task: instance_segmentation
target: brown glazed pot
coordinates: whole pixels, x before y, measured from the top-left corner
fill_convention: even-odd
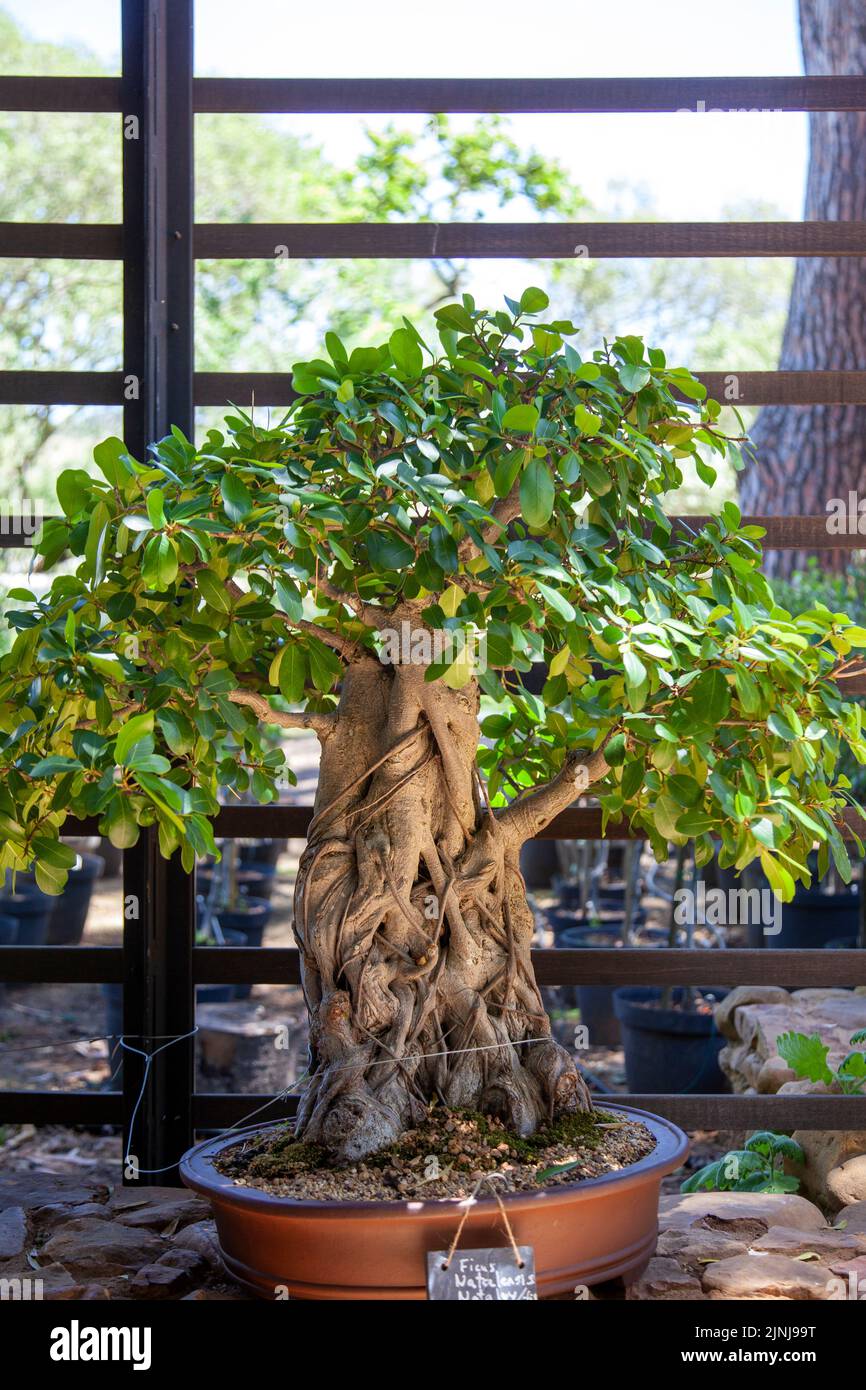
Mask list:
[[[179,1168],[185,1184],[209,1199],[213,1207],[223,1259],[228,1273],[254,1294],[271,1299],[278,1295],[306,1299],[426,1299],[426,1252],[449,1248],[464,1209],[454,1199],[423,1202],[322,1202],[278,1197],[253,1188],[239,1186],[214,1168],[215,1156],[266,1127],[256,1126],[199,1143],[184,1156]],[[577,1285],[590,1285],[618,1277],[631,1281],[643,1271],[656,1247],[658,1201],[662,1178],[682,1164],[688,1150],[688,1137],[670,1122],[637,1109],[606,1104],[604,1108],[644,1122],[657,1140],[653,1153],[626,1169],[574,1184],[502,1195],[517,1243],[534,1247],[539,1298],[572,1293]],[[463,1229],[461,1248],[484,1248],[509,1244],[495,1198],[478,1198]]]

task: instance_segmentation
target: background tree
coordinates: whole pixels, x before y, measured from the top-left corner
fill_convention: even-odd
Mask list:
[[[829,500],[860,491],[866,470],[866,407],[853,405],[773,406],[762,408],[752,431],[759,466],[744,474],[741,483],[741,504],[750,514],[824,513]],[[866,359],[866,269],[860,256],[798,259],[788,315],[778,366],[787,370],[814,369],[859,370]],[[822,112],[810,114],[810,157],[804,213],[805,220],[866,221],[866,112]],[[866,69],[866,25],[860,0],[799,0],[800,28],[805,71],[809,74],[862,74]],[[769,573],[788,574],[804,565],[804,553],[777,551],[767,554]],[[822,566],[842,572],[850,559],[850,551],[822,551]]]
[[[180,852],[185,867],[215,849],[210,824],[223,794],[277,797],[284,757],[263,738],[262,724],[314,730],[322,749],[313,821],[296,882],[294,921],[311,1024],[311,1077],[298,1114],[301,1134],[349,1161],[387,1144],[437,1096],[450,1105],[494,1112],[521,1134],[556,1112],[590,1106],[573,1058],[552,1039],[530,961],[534,922],[518,866],[521,846],[589,788],[598,795],[606,821],[626,816],[664,860],[670,843],[693,841],[698,864],[714,856],[739,870],[756,859],[782,897],[807,880],[811,847],[851,876],[837,820],[853,796],[837,765],[843,747],[866,762],[861,709],[838,693],[866,631],[824,607],[792,621],[760,574],[759,534],[729,501],[701,532],[670,523],[661,501],[683,481],[679,461],[691,458],[709,486],[716,475],[704,459],[738,451],[717,425],[720,410],[689,373],[630,335],[582,357],[570,321],[529,322],[549,306],[542,290],[530,289],[500,312],[479,311],[469,295],[436,311],[439,345],[432,350],[407,320],[378,346],[348,350],[335,333],[325,339],[328,356],[293,365],[298,400],[279,426],[265,429],[238,415],[196,447],[175,429],[144,462],[110,439],[94,451],[101,478],[68,469],[57,483],[63,518],[47,524],[37,550],[49,566],[68,550],[79,562],[42,597],[13,589],[15,644],[0,670],[0,872],[36,863],[36,881],[49,892],[61,889],[74,853],[57,839],[69,815],[94,815],[116,845],[133,845],[142,825],[156,825],[162,854]],[[540,697],[521,678],[543,661],[549,672]]]

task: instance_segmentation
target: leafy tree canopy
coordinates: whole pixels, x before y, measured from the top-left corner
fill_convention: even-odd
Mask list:
[[[796,619],[777,605],[760,571],[760,528],[743,526],[732,502],[704,526],[673,522],[661,506],[689,458],[712,483],[712,458],[738,457],[742,442],[720,431],[719,409],[693,377],[635,336],[620,338],[584,355],[573,345],[573,323],[543,320],[548,297],[532,287],[499,312],[479,310],[469,295],[436,311],[439,343],[426,343],[407,319],[381,344],[348,352],[335,334],[326,336],[326,356],[294,365],[297,399],[280,424],[266,429],[238,411],[196,447],[176,428],[141,461],[111,438],[94,451],[100,477],[67,469],[56,486],[63,518],[47,523],[36,549],[47,567],[68,551],[79,560],[74,574],[57,576],[44,597],[13,589],[15,645],[0,664],[0,870],[35,862],[42,887],[59,891],[72,856],[56,839],[69,815],[96,815],[115,844],[132,845],[142,825],[157,823],[163,854],[181,847],[185,865],[214,846],[209,824],[222,792],[273,801],[286,769],[259,722],[312,727],[330,715],[345,662],[380,650],[392,629],[470,634],[472,645],[431,664],[426,677],[459,685],[476,677],[486,698],[478,762],[499,802],[553,777],[569,750],[603,748],[610,769],[598,790],[606,821],[623,816],[647,833],[657,855],[692,838],[704,862],[720,836],[723,862],[741,868],[758,857],[774,889],[789,898],[816,841],[847,878],[851,871],[837,822],[852,793],[837,764],[843,744],[866,763],[861,711],[838,688],[866,631],[820,603]],[[540,696],[524,679],[542,661],[549,671]]]

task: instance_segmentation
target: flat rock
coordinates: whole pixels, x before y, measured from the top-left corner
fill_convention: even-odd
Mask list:
[[[747,1253],[748,1246],[745,1241],[718,1230],[705,1229],[698,1226],[685,1229],[670,1229],[661,1232],[657,1245],[657,1255],[674,1257],[682,1266],[699,1271],[704,1264]]]
[[[748,1254],[706,1266],[702,1279],[703,1287],[712,1299],[751,1300],[838,1300],[844,1296],[839,1279],[828,1270],[818,1265],[775,1254],[760,1255]]]
[[[61,1265],[49,1265],[34,1269],[24,1263],[16,1268],[4,1268],[0,1275],[0,1279],[7,1281],[7,1288],[16,1280],[21,1286],[22,1290],[29,1287],[30,1291],[29,1298],[34,1301],[37,1299],[37,1287],[40,1282],[42,1287],[41,1297],[45,1299],[55,1296],[62,1290],[77,1287],[76,1281],[72,1277]]]
[[[693,1228],[698,1225],[749,1241],[759,1238],[774,1226],[791,1227],[806,1231],[826,1228],[827,1223],[819,1208],[799,1195],[731,1192],[700,1192],[661,1197],[659,1211],[659,1225],[661,1230]]]
[[[199,1288],[184,1296],[181,1301],[251,1301],[251,1296],[238,1291],[223,1289],[219,1290],[204,1288]]]
[[[866,1233],[866,1199],[844,1206],[836,1215],[834,1219],[834,1226],[842,1228],[849,1233]]]
[[[71,1207],[92,1202],[105,1202],[109,1189],[103,1183],[88,1184],[80,1178],[40,1173],[12,1174],[0,1181],[0,1208],[18,1204],[28,1211],[51,1205],[61,1204]]]
[[[182,1249],[169,1252],[157,1261],[143,1266],[129,1282],[130,1295],[134,1298],[163,1297],[181,1297],[205,1270],[205,1259],[192,1251]]]
[[[802,1172],[802,1184],[804,1192],[833,1213],[843,1206],[866,1200],[866,1131],[795,1131],[793,1137],[801,1146],[805,1155],[805,1166]]]
[[[207,1220],[185,1227],[173,1240],[173,1249],[187,1249],[201,1255],[212,1269],[222,1269],[222,1263],[219,1244],[214,1220]]]
[[[686,1301],[707,1299],[699,1280],[683,1269],[675,1259],[656,1255],[650,1261],[645,1273],[628,1287],[625,1298],[630,1301],[660,1300],[665,1301]]]
[[[175,1230],[202,1220],[209,1214],[209,1204],[184,1189],[170,1188],[148,1188],[143,1193],[125,1188],[114,1190],[107,1204],[107,1213],[113,1219],[131,1227],[143,1228],[160,1232],[174,1224]]]
[[[779,986],[756,986],[743,985],[733,988],[714,1009],[714,1016],[718,1032],[733,1041],[739,1036],[733,1015],[737,1008],[747,1004],[762,1003],[782,1003],[790,1001],[790,993]]]
[[[72,1275],[104,1277],[135,1271],[156,1259],[164,1250],[164,1243],[146,1230],[131,1228],[116,1221],[108,1221],[89,1216],[70,1220],[60,1227],[43,1247],[43,1253],[52,1260],[62,1264]]]
[[[0,1261],[18,1259],[24,1255],[28,1242],[28,1227],[26,1213],[21,1205],[7,1207],[0,1211]]]
[[[813,1251],[824,1259],[838,1254],[849,1253],[855,1257],[866,1253],[866,1236],[836,1230],[832,1227],[822,1230],[805,1231],[798,1228],[776,1226],[770,1228],[765,1235],[754,1241],[751,1246],[753,1250],[785,1254],[792,1257]]]

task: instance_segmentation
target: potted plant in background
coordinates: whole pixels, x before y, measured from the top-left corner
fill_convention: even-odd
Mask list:
[[[606,825],[625,817],[660,858],[690,839],[702,864],[720,838],[724,861],[740,869],[756,858],[781,896],[809,879],[808,854],[816,841],[848,872],[838,818],[853,798],[835,768],[844,745],[866,760],[860,713],[831,683],[844,651],[866,644],[866,632],[831,614],[804,624],[777,607],[760,569],[759,535],[729,502],[700,531],[672,524],[660,506],[687,457],[712,482],[711,457],[737,451],[698,382],[633,336],[581,357],[567,321],[530,322],[548,306],[539,289],[495,312],[480,311],[469,296],[436,312],[440,346],[432,351],[407,321],[382,345],[349,351],[329,333],[326,357],[294,365],[295,402],[282,422],[267,429],[236,413],[197,448],[176,429],[140,461],[111,439],[95,450],[102,478],[70,469],[57,484],[63,517],[46,523],[37,548],[47,565],[71,550],[77,572],[57,577],[41,604],[19,589],[9,620],[19,633],[0,671],[0,867],[29,868],[46,891],[62,888],[71,857],[59,839],[68,815],[95,815],[115,843],[134,844],[141,825],[156,825],[162,854],[180,853],[185,867],[216,850],[210,824],[225,791],[274,801],[284,757],[263,739],[263,725],[314,730],[322,746],[315,812],[298,872],[294,919],[311,1022],[310,1066],[294,1130],[282,1124],[205,1143],[184,1159],[185,1180],[212,1197],[227,1266],[259,1292],[424,1296],[426,1252],[447,1248],[456,1228],[454,1203],[475,1170],[499,1173],[517,1241],[534,1247],[541,1293],[638,1270],[654,1247],[659,1182],[684,1156],[686,1138],[667,1122],[626,1110],[600,1119],[573,1056],[552,1039],[529,958],[534,926],[518,867],[521,847],[584,792],[596,794]],[[468,1213],[469,1243],[501,1244],[497,1203],[483,1195]],[[521,678],[544,660],[550,672],[539,696]],[[219,742],[231,731],[240,753],[223,758]]]

